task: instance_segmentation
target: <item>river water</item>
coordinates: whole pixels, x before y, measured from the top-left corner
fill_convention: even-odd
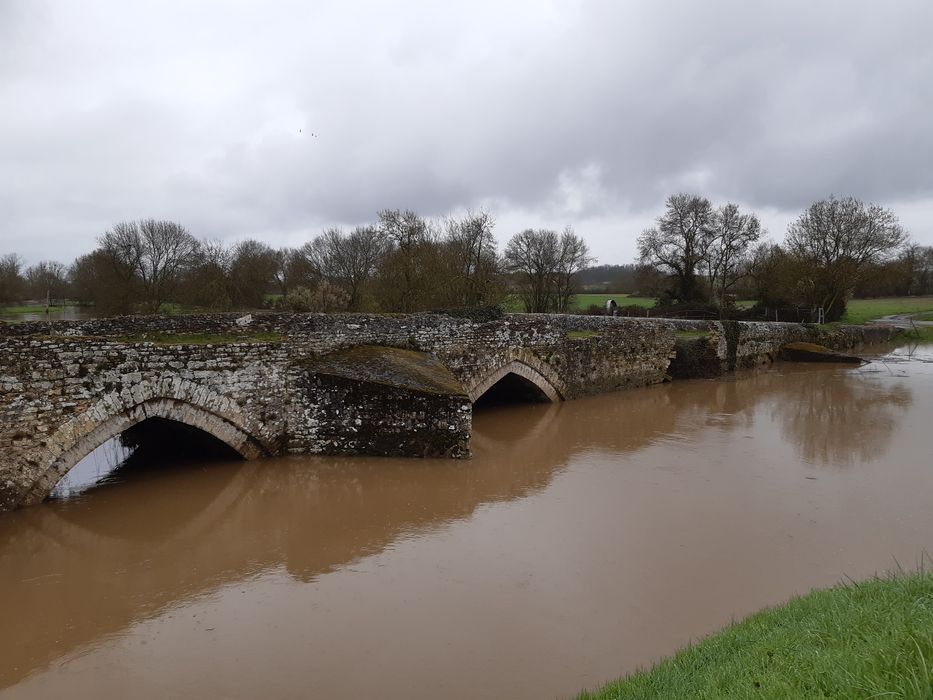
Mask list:
[[[133,470],[78,496],[0,516],[0,698],[186,697],[222,698],[563,698],[643,666],[762,607],[818,587],[918,563],[933,544],[933,346],[909,356],[904,348],[862,368],[782,364],[717,380],[684,381],[560,404],[495,407],[475,415],[474,458],[467,462],[365,458],[288,458],[254,462],[218,462]]]

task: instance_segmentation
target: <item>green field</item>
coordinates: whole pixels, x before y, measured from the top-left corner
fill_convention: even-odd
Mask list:
[[[933,312],[933,297],[897,297],[870,299],[853,299],[848,302],[847,311],[840,320],[841,323],[852,324],[860,324],[889,315],[902,314],[911,314],[925,312]]]
[[[647,671],[641,671],[596,692],[582,694],[580,698],[606,700],[672,698],[933,698],[933,573],[919,573],[844,585],[812,593],[776,608],[760,612],[680,652]]]
[[[47,307],[44,305],[31,304],[33,305],[25,305],[0,307],[0,314],[6,315],[27,314],[44,313]],[[54,312],[59,312],[66,309],[70,310],[78,307],[70,304],[64,305],[53,305],[47,308]]]
[[[926,313],[917,320],[933,320],[933,297],[895,297],[891,298],[865,299],[850,299],[847,312],[839,322],[849,324],[861,324],[884,316],[896,314],[917,314]],[[575,295],[571,302],[573,311],[586,311],[591,305],[595,304],[603,308],[607,299],[613,298],[619,306],[635,305],[652,308],[656,305],[656,300],[652,298],[631,296],[622,294],[596,294],[589,293]],[[521,312],[523,307],[517,297],[509,296],[503,304],[504,310],[508,312]],[[756,303],[752,300],[741,300],[735,303],[741,308],[751,308]]]
[[[602,308],[608,299],[614,299],[619,306],[636,305],[649,308],[653,308],[656,304],[656,299],[645,297],[639,297],[622,294],[589,294],[578,294],[573,297],[572,304],[575,310],[585,311],[590,305],[595,304]],[[741,300],[736,302],[736,305],[741,308],[751,308],[756,302],[752,300]]]
[[[608,299],[614,299],[619,306],[637,305],[650,308],[655,306],[656,300],[652,298],[642,297],[636,297],[624,294],[600,294],[578,294],[574,296],[571,302],[573,309],[581,311],[587,310],[589,306],[594,304],[604,308],[605,304]]]

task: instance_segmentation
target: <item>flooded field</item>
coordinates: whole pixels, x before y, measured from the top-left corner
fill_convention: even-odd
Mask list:
[[[903,566],[911,569],[933,546],[933,346],[909,354],[904,348],[862,368],[782,364],[717,380],[684,381],[560,404],[491,407],[477,413],[471,461],[358,458],[291,458],[252,462],[141,463],[117,470],[103,486],[0,517],[0,698],[200,697],[249,698],[532,698],[567,697],[645,665],[764,606],[819,587]],[[81,489],[68,483],[58,493],[73,494]]]
[[[8,313],[0,307],[0,321],[22,322],[33,321],[83,320],[96,318],[93,307],[67,306],[54,306],[47,308],[43,305],[36,305],[32,307],[17,307],[21,309],[31,308],[27,311],[22,310],[15,313]]]

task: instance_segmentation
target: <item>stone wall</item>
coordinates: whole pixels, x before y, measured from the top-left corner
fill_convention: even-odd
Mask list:
[[[708,377],[739,369],[749,368],[775,361],[781,348],[787,343],[798,342],[814,343],[835,350],[849,350],[863,346],[891,341],[901,331],[889,326],[823,326],[789,323],[763,322],[740,322],[672,321],[679,336],[675,343],[676,350],[670,373],[676,377]]]

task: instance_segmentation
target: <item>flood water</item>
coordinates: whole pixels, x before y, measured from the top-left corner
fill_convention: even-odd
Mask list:
[[[0,321],[22,322],[39,321],[83,320],[97,317],[92,307],[68,306],[52,306],[47,309],[45,305],[35,305],[35,311],[15,313],[4,313],[0,307]]]
[[[202,697],[207,698],[559,698],[593,687],[659,658],[752,612],[814,588],[918,563],[933,546],[933,346],[908,358],[903,349],[862,368],[784,364],[717,380],[684,381],[561,404],[493,407],[475,416],[474,458],[467,462],[362,458],[290,458],[253,462],[221,462],[142,469],[75,497],[0,516],[0,698]]]

